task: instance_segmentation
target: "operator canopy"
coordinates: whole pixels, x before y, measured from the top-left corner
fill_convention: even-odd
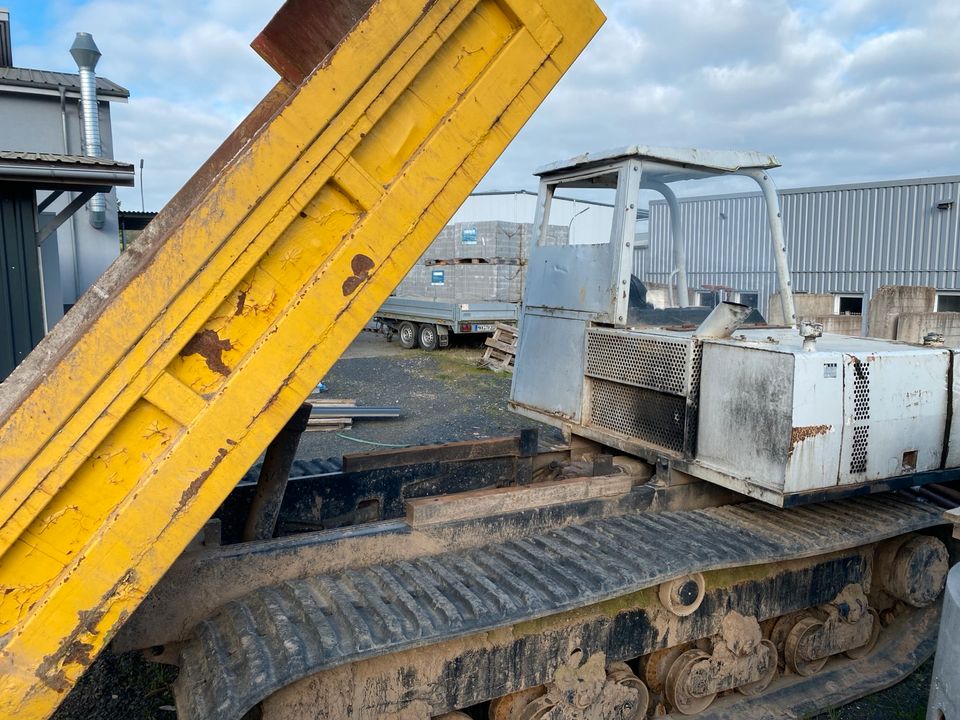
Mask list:
[[[634,159],[644,161],[644,178],[666,183],[700,178],[723,174],[731,174],[746,170],[763,170],[781,167],[775,155],[753,151],[741,151],[653,147],[645,145],[633,145],[615,149],[581,154],[564,161],[560,161],[543,166],[536,171],[535,175],[545,177],[579,171],[588,172],[592,169]]]

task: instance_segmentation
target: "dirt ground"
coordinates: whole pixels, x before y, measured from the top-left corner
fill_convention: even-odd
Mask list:
[[[338,432],[311,432],[304,435],[297,455],[302,458],[331,457],[371,450],[384,445],[405,445],[441,442],[511,434],[535,424],[506,410],[512,375],[476,368],[476,361],[483,352],[479,342],[457,342],[453,348],[430,353],[417,350],[405,350],[373,333],[363,332],[325,378],[328,399],[354,399],[362,406],[400,406],[400,419],[356,421],[351,429]],[[173,668],[147,663],[136,654],[113,656],[105,651],[54,716],[55,720],[176,720],[170,686],[177,672]],[[820,715],[816,720],[923,720],[932,669],[932,660],[903,682],[886,691]],[[555,430],[540,425],[542,433],[559,438]]]
[[[419,445],[515,434],[521,428],[538,426],[543,433],[559,439],[559,432],[508,412],[506,407],[512,375],[478,368],[477,361],[482,354],[482,346],[477,338],[458,339],[455,345],[441,351],[429,352],[402,349],[396,341],[392,342],[373,332],[363,332],[323,380],[328,389],[322,398],[356,400],[358,405],[400,407],[401,417],[397,419],[357,419],[350,430],[308,432],[301,439],[298,458],[333,457],[379,449],[380,445]]]

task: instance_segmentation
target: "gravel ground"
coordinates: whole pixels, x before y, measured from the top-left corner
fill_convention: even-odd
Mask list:
[[[434,352],[406,350],[374,333],[366,332],[361,334],[348,351],[323,380],[329,389],[322,398],[356,400],[359,406],[400,406],[402,416],[397,419],[357,419],[350,430],[308,432],[301,439],[298,458],[333,457],[378,449],[373,443],[392,445],[417,445],[509,435],[527,427],[539,427],[544,435],[559,439],[558,431],[513,414],[506,409],[512,375],[478,368],[477,361],[482,354],[480,340],[461,340],[453,347]]]
[[[458,341],[454,347],[431,353],[415,350],[405,350],[373,333],[362,333],[324,380],[329,388],[325,397],[332,399],[354,399],[363,406],[400,405],[402,418],[391,420],[357,420],[352,429],[339,432],[309,432],[302,438],[298,454],[300,458],[333,457],[378,448],[363,442],[402,445],[434,443],[510,434],[535,424],[506,410],[512,375],[476,368],[476,362],[482,353],[480,343]],[[116,657],[104,652],[53,717],[57,720],[175,720],[170,689],[176,670],[143,661],[137,653]],[[888,690],[820,715],[816,720],[923,720],[933,664],[931,660],[905,681]],[[546,437],[559,437],[555,430],[540,425]]]

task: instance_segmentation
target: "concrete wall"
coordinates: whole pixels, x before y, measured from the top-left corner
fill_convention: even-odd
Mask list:
[[[820,293],[794,293],[794,303],[798,318],[811,320],[815,317],[834,315],[835,299],[832,294]],[[778,291],[770,296],[768,304],[769,309],[766,317],[769,324],[776,325],[781,325],[785,322],[781,306],[780,295]],[[855,317],[860,323],[860,316],[848,316]]]
[[[64,146],[63,125],[59,96],[4,91],[0,97],[0,144],[4,149],[11,150],[80,155],[82,151],[79,117],[79,101],[75,94],[66,98],[67,142]],[[87,207],[82,208],[57,230],[56,241],[59,249],[60,267],[59,283],[50,283],[61,288],[61,298],[48,297],[48,304],[72,304],[105,270],[120,253],[116,195],[112,190],[107,196],[106,221],[102,229],[93,228],[89,223]],[[112,129],[108,102],[100,102],[101,143],[104,155],[113,158]],[[68,192],[47,209],[56,213],[71,201]],[[39,192],[39,200],[46,196],[46,192]]]
[[[834,334],[853,336],[858,336],[862,335],[862,320],[860,315],[839,315],[831,314],[818,316],[817,315],[803,316],[802,319],[822,324],[824,332]]]
[[[932,287],[916,286],[882,286],[877,289],[870,300],[868,313],[867,336],[890,339],[898,339],[898,318],[905,313],[932,313],[935,307],[936,289]]]
[[[895,339],[913,343],[922,343],[924,336],[931,332],[941,333],[944,337],[944,344],[949,347],[960,347],[960,313],[950,312],[932,312],[918,313],[908,312],[900,315],[897,322]]]

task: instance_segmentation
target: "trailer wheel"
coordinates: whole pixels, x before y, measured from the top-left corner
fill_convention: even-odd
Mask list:
[[[399,340],[402,347],[406,349],[411,349],[417,347],[417,335],[418,335],[416,326],[412,323],[404,321],[400,325],[398,331]]]
[[[438,333],[435,325],[426,323],[419,326],[419,344],[422,349],[428,351],[435,350],[438,346]]]

